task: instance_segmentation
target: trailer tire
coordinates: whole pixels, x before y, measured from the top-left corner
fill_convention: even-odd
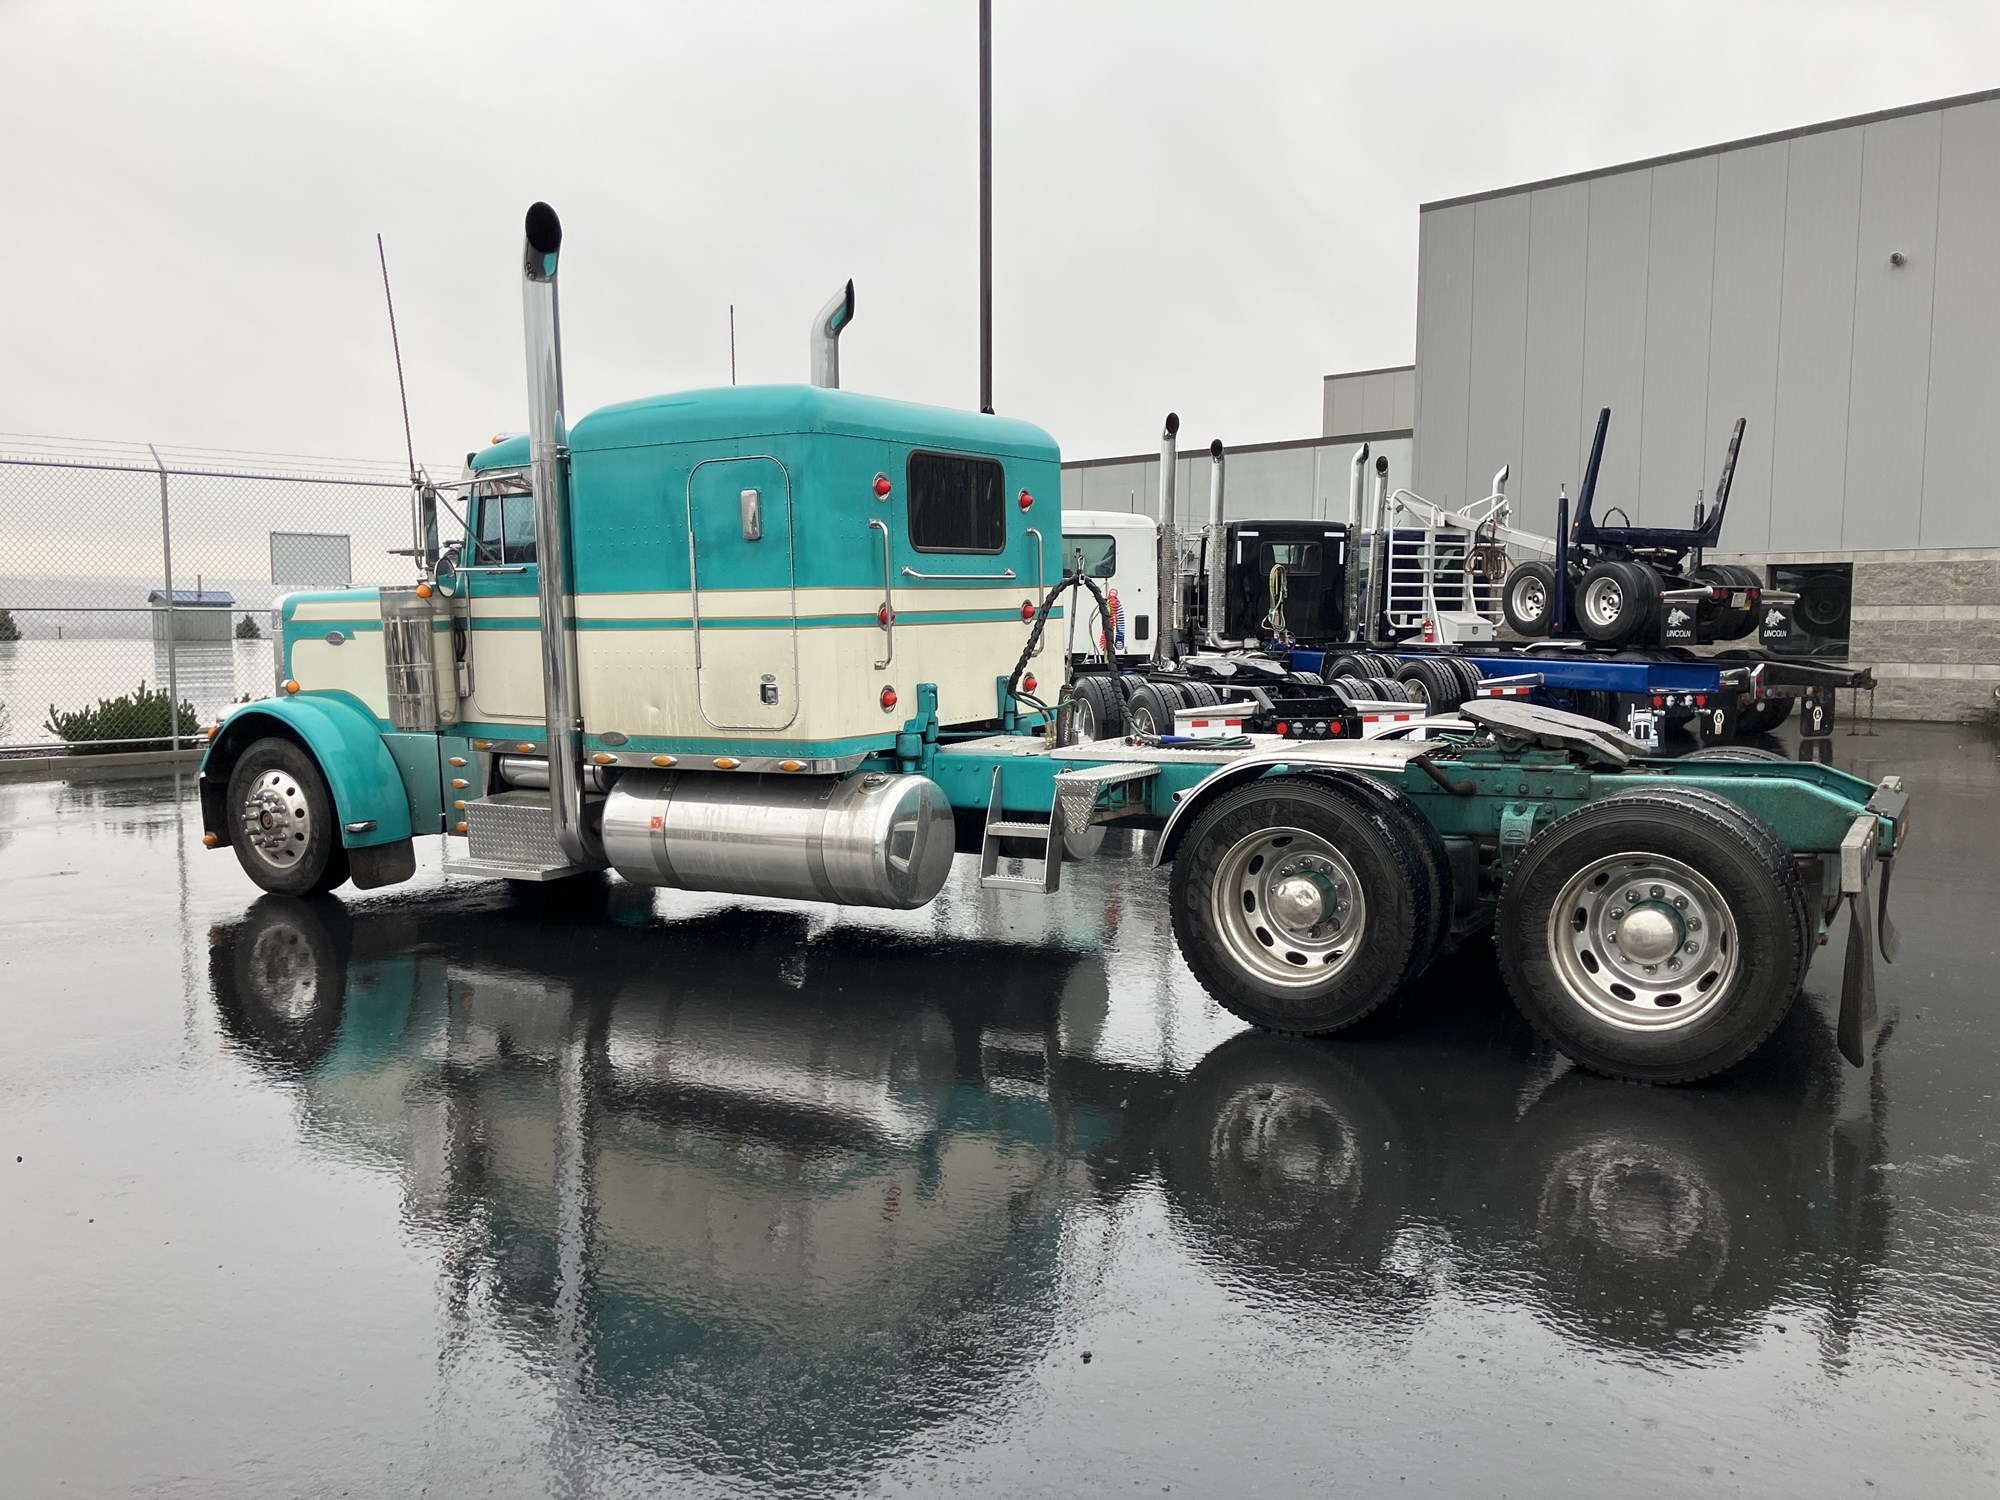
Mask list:
[[[1465,658],[1453,656],[1443,658],[1459,676],[1464,687],[1464,692],[1460,699],[1460,704],[1478,696],[1484,683],[1484,678],[1477,666]]]
[[[1221,693],[1210,683],[1198,681],[1190,681],[1179,685],[1187,707],[1212,707],[1219,706],[1223,700]]]
[[[243,870],[260,888],[279,895],[310,896],[325,894],[349,879],[348,853],[342,844],[335,806],[323,774],[310,752],[292,740],[272,736],[252,742],[240,755],[228,778],[225,806],[231,845]]]
[[[1224,794],[1201,814],[1173,862],[1170,902],[1176,939],[1190,970],[1225,1010],[1263,1029],[1310,1035],[1331,1033],[1357,1022],[1390,998],[1418,960],[1428,916],[1419,909],[1419,858],[1391,819],[1339,786],[1315,777],[1266,778]],[[1290,925],[1274,915],[1273,893],[1282,889]]]
[[[1323,674],[1328,681],[1342,677],[1350,677],[1360,680],[1372,675],[1367,657],[1363,654],[1347,653],[1331,659],[1323,668]]]
[[[1761,735],[1771,733],[1790,717],[1795,701],[1790,696],[1749,701],[1747,706],[1739,709],[1737,724],[1738,737]]]
[[[1703,748],[1681,757],[1682,762],[1770,762],[1789,764],[1789,758],[1777,752],[1758,747],[1735,745],[1717,745]]]
[[[1463,704],[1466,694],[1463,682],[1455,668],[1446,660],[1421,657],[1406,660],[1397,671],[1397,680],[1417,687],[1424,694],[1424,705],[1431,714],[1447,714]]]
[[[1517,1005],[1535,1028],[1574,1061],[1595,1072],[1634,1082],[1671,1083],[1703,1078],[1732,1066],[1760,1045],[1782,1021],[1803,982],[1802,888],[1792,856],[1770,831],[1729,802],[1688,788],[1641,788],[1587,805],[1557,820],[1528,847],[1503,889],[1495,926],[1501,969]],[[1635,889],[1642,893],[1629,912],[1623,909]]]
[[[1552,565],[1537,560],[1520,564],[1509,571],[1501,584],[1502,614],[1509,628],[1522,637],[1535,638],[1549,634],[1553,623],[1555,596],[1555,572]]]
[[[1609,645],[1623,645],[1642,636],[1654,617],[1657,600],[1657,581],[1649,568],[1642,574],[1633,571],[1643,566],[1618,560],[1601,560],[1586,570],[1579,584],[1575,609],[1579,626],[1589,638]],[[1654,579],[1650,594],[1647,588],[1647,579]]]
[[[1174,711],[1177,704],[1177,695],[1171,695],[1172,684],[1148,680],[1136,686],[1126,707],[1126,721],[1131,734],[1157,736],[1172,735],[1174,728]]]

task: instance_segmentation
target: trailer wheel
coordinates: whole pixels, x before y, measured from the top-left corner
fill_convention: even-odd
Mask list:
[[[1447,660],[1422,657],[1405,661],[1399,668],[1396,675],[1398,681],[1417,687],[1424,694],[1424,705],[1431,714],[1445,714],[1461,705],[1466,696],[1464,685],[1457,671]]]
[[[1646,585],[1650,570],[1643,574],[1634,571],[1642,565],[1606,559],[1591,566],[1583,575],[1578,591],[1576,609],[1579,626],[1592,640],[1620,646],[1642,635],[1653,617],[1657,600],[1657,585],[1649,594]]]
[[[1175,700],[1168,697],[1172,685],[1148,680],[1136,686],[1126,707],[1126,720],[1132,734],[1158,737],[1173,734]]]
[[[230,775],[225,799],[232,846],[244,871],[261,889],[283,895],[301,896],[325,894],[349,879],[348,855],[340,840],[333,800],[317,764],[306,750],[291,740],[269,737],[254,741],[239,758]]]
[[[1502,611],[1509,628],[1521,636],[1533,638],[1548,634],[1552,626],[1555,594],[1555,574],[1552,565],[1538,561],[1530,561],[1516,566],[1508,572],[1502,584]]]
[[[1502,971],[1516,1003],[1535,1027],[1569,1057],[1593,1071],[1636,1082],[1682,1082],[1718,1073],[1752,1052],[1781,1022],[1803,981],[1802,889],[1790,851],[1732,804],[1685,789],[1644,789],[1607,798],[1562,817],[1529,846],[1502,893],[1495,929]]]
[[[1226,1010],[1261,1028],[1305,1034],[1329,1033],[1357,1022],[1390,997],[1418,958],[1428,914],[1419,911],[1417,857],[1388,818],[1324,781],[1286,777],[1260,781],[1226,794],[1202,814],[1173,863],[1170,898],[1177,942],[1192,972]]]

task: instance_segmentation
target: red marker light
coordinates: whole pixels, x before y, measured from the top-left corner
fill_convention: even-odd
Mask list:
[[[1021,681],[1022,690],[1031,693],[1037,690],[1037,680],[1032,674],[1026,674]]]
[[[1033,498],[1030,492],[1024,488],[1019,492],[1018,503],[1020,510],[1025,512],[1031,508],[1033,502]]]
[[[1032,601],[1024,600],[1021,609],[1021,617],[1024,622],[1032,621],[1036,612],[1036,607]]]
[[[888,604],[884,603],[878,609],[877,614],[878,622],[882,627],[887,628],[893,618],[893,613]]]
[[[1696,696],[1696,705],[1704,708],[1706,704],[1706,694],[1701,694]]]
[[[1328,731],[1330,736],[1336,736],[1341,735],[1344,731],[1344,727],[1342,723],[1338,721],[1330,722]]]
[[[1281,736],[1286,736],[1289,732],[1289,724],[1284,721],[1279,721],[1276,726],[1276,732]]]
[[[893,710],[898,702],[898,696],[893,686],[885,686],[881,691],[879,700],[881,708],[885,712]]]
[[[1660,708],[1664,706],[1664,699],[1660,696],[1654,696],[1652,700],[1652,705],[1656,708]]]
[[[878,473],[874,480],[873,485],[874,492],[878,499],[886,499],[892,491],[892,484],[886,474]]]

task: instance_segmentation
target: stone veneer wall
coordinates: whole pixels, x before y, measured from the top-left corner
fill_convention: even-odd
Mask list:
[[[1877,680],[1873,712],[1881,718],[1956,722],[1994,706],[2000,685],[2000,548],[1726,554],[1713,554],[1713,560],[1751,565],[1852,562],[1854,570],[1849,664],[1872,667]]]

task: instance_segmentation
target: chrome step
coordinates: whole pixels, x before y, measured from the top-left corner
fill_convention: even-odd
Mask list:
[[[1030,890],[1052,893],[1059,889],[1063,851],[1063,810],[1058,797],[1048,824],[1004,819],[1001,794],[1001,767],[994,766],[986,821],[982,839],[980,861],[981,888]],[[1010,875],[998,872],[1004,843],[1040,842],[1042,870],[1037,874]],[[1020,855],[1024,866],[1032,866],[1034,860]]]
[[[467,853],[463,858],[447,853],[442,866],[446,875],[544,882],[584,873],[564,856],[554,833],[553,817],[545,791],[513,790],[466,801],[464,813]]]

